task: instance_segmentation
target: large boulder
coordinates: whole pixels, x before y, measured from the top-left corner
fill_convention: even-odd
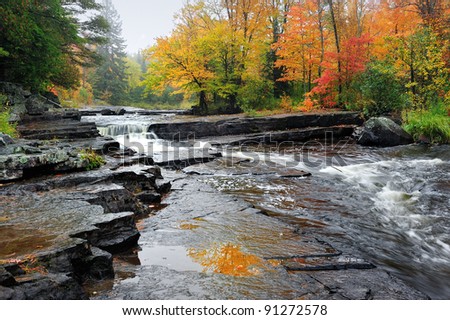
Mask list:
[[[390,119],[383,117],[369,119],[364,125],[362,132],[358,140],[358,143],[365,146],[390,147],[400,145],[404,145],[413,143],[413,137],[404,130],[400,126]]]

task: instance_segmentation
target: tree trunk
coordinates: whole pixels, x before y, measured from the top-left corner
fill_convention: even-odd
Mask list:
[[[202,90],[199,94],[199,113],[202,115],[206,115],[208,111],[208,109],[206,97],[206,92]]]
[[[338,64],[337,69],[339,77],[338,82],[339,80],[338,87],[338,105],[341,105],[342,85],[340,77],[341,77],[341,71],[340,50],[340,44],[337,25],[332,0],[328,0],[328,3],[330,7],[331,20],[333,27],[334,32],[336,49],[338,57],[337,64]]]

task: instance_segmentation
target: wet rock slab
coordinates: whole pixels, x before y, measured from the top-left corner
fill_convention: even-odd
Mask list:
[[[312,127],[330,127],[340,125],[361,125],[363,121],[358,113],[346,112],[337,112],[335,113],[285,115],[260,118],[246,118],[242,117],[219,120],[205,118],[203,121],[194,121],[166,123],[159,123],[150,125],[149,132],[153,132],[160,138],[170,140],[179,140],[218,136],[237,135],[244,135],[269,132],[274,131],[284,131]]]
[[[115,267],[125,278],[95,295],[94,299],[424,299],[428,298],[364,259],[348,240],[340,239],[334,242],[334,228],[324,223],[320,224],[321,232],[317,234],[318,222],[302,223],[301,228],[315,230],[308,232],[267,214],[233,196],[221,193],[194,177],[172,172],[173,192],[164,202],[168,205],[155,216],[142,222],[140,244],[143,251],[134,251]]]
[[[98,171],[74,173],[61,177],[31,180],[3,186],[0,190],[0,267],[0,280],[0,293],[7,299],[82,299],[87,297],[79,284],[86,279],[102,279],[114,277],[111,252],[116,252],[135,246],[140,236],[136,223],[136,216],[150,213],[150,200],[161,201],[161,196],[155,175],[142,171],[143,167],[138,166],[112,171],[107,168]],[[152,194],[160,194],[159,199],[139,199],[136,195],[138,190],[141,195]],[[59,275],[70,275],[69,280]],[[61,293],[62,288],[66,288],[69,292]]]
[[[0,181],[8,181],[20,179],[26,176],[38,175],[39,173],[46,174],[53,174],[71,171],[84,170],[88,167],[88,161],[82,158],[80,154],[82,150],[90,149],[100,154],[105,154],[119,149],[120,145],[112,139],[99,137],[75,142],[53,141],[14,140],[7,140],[8,144],[0,145]]]

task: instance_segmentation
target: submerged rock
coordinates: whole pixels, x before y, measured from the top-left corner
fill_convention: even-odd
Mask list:
[[[373,118],[367,121],[364,126],[361,134],[358,140],[358,143],[365,146],[390,147],[399,145],[403,145],[410,144],[414,142],[413,138],[397,124],[393,121],[387,118],[383,117]]]

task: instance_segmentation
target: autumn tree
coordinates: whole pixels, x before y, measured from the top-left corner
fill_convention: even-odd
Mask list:
[[[315,0],[296,5],[291,8],[288,16],[289,22],[285,24],[285,32],[281,35],[279,40],[275,45],[279,59],[275,63],[276,66],[285,68],[283,76],[279,81],[298,81],[302,83],[303,87],[302,93],[304,94],[308,92],[312,89],[313,81],[322,75],[322,71],[325,54],[325,46],[328,42],[329,32],[325,29],[324,6],[323,0]]]
[[[206,18],[203,3],[192,5],[188,5],[183,9],[180,20],[170,37],[157,38],[157,44],[147,51],[148,67],[145,83],[150,91],[164,92],[166,86],[171,86],[188,95],[197,94],[199,101],[198,105],[200,113],[206,113],[208,108],[207,94],[209,89],[210,83],[214,77],[214,74],[210,68],[211,57],[208,46],[204,46],[203,38],[207,29],[202,18]]]

